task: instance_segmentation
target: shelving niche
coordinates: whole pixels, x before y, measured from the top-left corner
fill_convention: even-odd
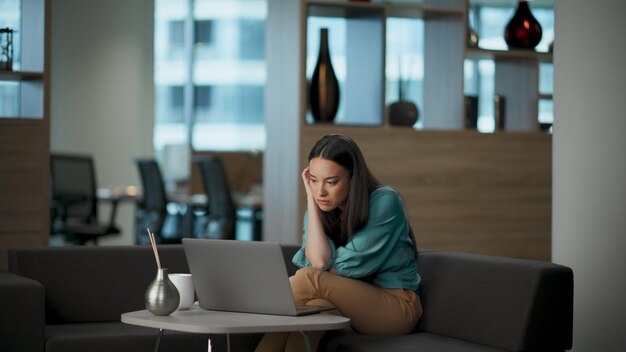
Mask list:
[[[388,19],[399,18],[424,20],[424,37],[414,39],[424,41],[423,106],[419,106],[424,129],[460,130],[464,128],[463,70],[465,59],[489,59],[495,62],[496,70],[495,87],[497,93],[506,97],[506,130],[517,131],[535,131],[539,129],[537,118],[539,94],[538,88],[539,62],[552,62],[552,53],[543,53],[530,50],[489,50],[466,47],[468,1],[454,0],[443,1],[427,0],[421,3],[363,2],[310,0],[304,2],[303,16],[305,51],[312,48],[306,43],[310,29],[308,25],[310,17],[337,18],[345,20],[346,26],[345,47],[343,51],[345,56],[345,77],[341,80],[342,100],[336,123],[355,125],[387,125],[388,118],[385,106],[386,88],[390,81],[386,74],[386,24]],[[309,60],[305,60],[305,72],[311,72],[314,65]],[[309,77],[301,78],[302,90],[306,90]],[[312,123],[309,113],[305,111],[305,122]],[[317,53],[304,52],[305,59]]]

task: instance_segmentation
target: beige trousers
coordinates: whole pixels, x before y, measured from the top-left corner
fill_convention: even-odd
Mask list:
[[[322,271],[310,268],[303,268],[298,270],[294,276],[290,277],[290,282],[296,304],[323,305],[336,307],[334,313],[351,318],[352,329],[359,333],[377,335],[405,334],[411,332],[414,328],[422,314],[422,308],[419,296],[412,291],[401,289],[382,289],[359,280],[343,277],[327,271]],[[288,351],[293,352],[306,350],[303,337],[300,333],[266,333],[255,351],[262,352]],[[313,351],[316,351],[324,331],[308,333]]]

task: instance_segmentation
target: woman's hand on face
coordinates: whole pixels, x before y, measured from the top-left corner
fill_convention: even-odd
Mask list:
[[[303,170],[302,174],[302,178],[305,189],[307,195],[307,199],[311,197],[310,176],[309,167],[307,167]]]

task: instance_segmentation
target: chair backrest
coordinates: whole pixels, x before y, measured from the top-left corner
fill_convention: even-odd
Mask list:
[[[203,187],[208,199],[208,211],[213,216],[235,216],[236,208],[232,199],[231,191],[225,168],[220,158],[216,156],[205,156],[207,157],[198,158],[193,161],[198,165]]]
[[[208,223],[197,235],[201,237],[228,239],[235,239],[236,235],[236,207],[233,201],[229,184],[225,168],[220,158],[216,156],[207,156],[193,160],[198,167],[202,183],[207,199],[207,214],[206,219]]]
[[[158,163],[153,159],[137,159],[136,161],[140,175],[141,183],[142,181],[143,197],[141,207],[148,211],[158,211],[164,213],[166,212],[167,200],[163,178]]]
[[[96,179],[94,162],[92,157],[87,155],[55,154],[51,154],[50,170],[51,172],[51,197],[53,202],[59,207],[65,206],[65,210],[63,215],[67,218],[80,218],[89,222],[97,220],[97,212]]]

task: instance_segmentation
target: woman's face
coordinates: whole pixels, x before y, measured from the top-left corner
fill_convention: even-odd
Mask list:
[[[309,164],[310,182],[311,190],[316,203],[322,211],[327,212],[344,205],[348,196],[350,185],[350,179],[348,170],[335,162],[317,157],[310,160]]]

